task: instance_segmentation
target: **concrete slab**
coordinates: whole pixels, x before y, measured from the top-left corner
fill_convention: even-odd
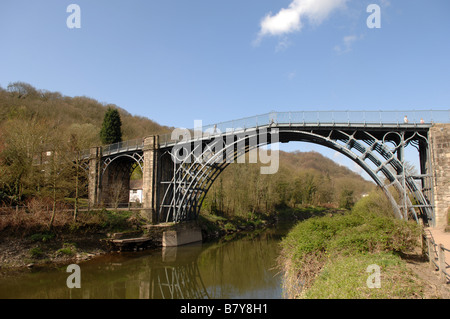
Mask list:
[[[183,245],[196,242],[202,241],[202,237],[200,228],[193,228],[189,229],[183,229],[167,231],[163,232],[162,247],[170,247]]]

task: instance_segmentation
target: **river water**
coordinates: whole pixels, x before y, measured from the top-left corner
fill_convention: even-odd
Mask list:
[[[137,252],[126,252],[109,254],[87,261],[79,263],[81,278],[81,288],[68,288],[66,282],[71,273],[66,272],[67,266],[56,268],[38,268],[12,276],[0,278],[0,298],[66,299],[70,298],[107,299],[182,299],[186,298],[203,299],[233,299],[240,298],[273,299],[282,298],[281,276],[276,267],[276,260],[279,254],[281,238],[287,233],[288,228],[285,224],[256,233],[239,234],[239,238],[228,241],[201,243],[182,246]]]

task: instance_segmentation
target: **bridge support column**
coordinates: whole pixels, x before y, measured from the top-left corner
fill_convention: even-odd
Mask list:
[[[447,225],[447,216],[450,205],[450,124],[435,124],[430,130],[431,158],[433,170],[433,176],[434,204],[435,222],[434,227],[439,227]]]
[[[92,207],[96,206],[99,202],[101,190],[100,189],[100,178],[101,168],[100,170],[101,165],[102,149],[101,147],[94,147],[90,149],[89,164],[88,187],[88,198],[89,206]]]
[[[144,140],[143,157],[143,209],[140,213],[152,223],[157,223],[158,202],[157,198],[158,192],[157,193],[158,181],[158,171],[159,135],[146,137]]]

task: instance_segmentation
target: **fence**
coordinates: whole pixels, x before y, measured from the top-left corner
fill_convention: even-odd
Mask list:
[[[144,204],[137,202],[128,202],[124,203],[104,203],[100,206],[93,206],[91,207],[89,203],[79,203],[77,211],[81,212],[88,212],[96,210],[100,210],[104,209],[109,210],[125,211],[142,210]],[[53,208],[51,203],[47,205],[26,205],[4,206],[0,206],[0,217],[14,212],[17,213],[20,211],[27,213],[40,210],[42,211],[51,212]],[[75,208],[73,203],[68,203],[58,202],[56,209],[57,212],[74,213]]]
[[[445,251],[450,252],[450,250],[446,248],[441,244],[437,245],[430,231],[428,235],[424,233],[423,237],[424,243],[424,253],[428,258],[430,265],[433,269],[433,270],[438,271],[440,279],[443,283],[448,284],[450,279],[450,275],[447,270],[450,266],[445,259]]]
[[[243,130],[250,128],[256,128],[273,124],[290,125],[292,124],[310,126],[315,125],[319,126],[328,125],[375,125],[379,126],[388,125],[404,125],[409,126],[426,125],[430,125],[434,123],[450,123],[450,110],[415,110],[393,111],[310,111],[272,112],[244,118],[207,125],[187,130],[190,135],[189,141],[193,137],[198,136],[202,137],[204,132],[212,135]],[[105,156],[127,151],[141,150],[143,147],[143,138],[139,138],[103,146],[102,153]],[[160,145],[168,146],[170,144],[175,144],[179,141],[172,139],[172,133],[159,135],[159,141]],[[90,155],[90,150],[86,149],[81,152],[81,159],[88,159]]]
[[[392,125],[413,126],[424,125],[428,126],[434,123],[450,123],[450,110],[429,110],[397,111],[310,111],[274,112],[208,125],[204,125],[188,130],[190,136],[202,136],[202,133],[207,133],[212,135],[243,130],[250,128],[256,128],[266,126],[273,124],[282,125],[293,125],[316,126],[337,125],[360,126],[373,125],[377,126]],[[160,137],[160,144],[166,146],[170,144],[174,144],[179,140],[173,140],[171,134],[162,134]]]
[[[129,140],[112,144],[106,145],[102,147],[102,155],[105,156],[116,154],[118,153],[131,151],[140,150],[143,148],[143,144],[144,140],[143,138],[137,138],[139,139]],[[89,159],[90,155],[90,149],[84,149],[86,150],[82,150],[80,155],[81,159]]]

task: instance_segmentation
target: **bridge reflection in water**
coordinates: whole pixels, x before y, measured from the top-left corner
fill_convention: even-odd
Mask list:
[[[266,231],[260,235],[247,237],[225,243],[217,243],[197,244],[149,251],[114,254],[97,258],[80,264],[81,274],[81,289],[67,289],[66,280],[69,275],[64,266],[58,270],[47,270],[43,269],[12,278],[0,278],[0,298],[40,298],[65,299],[69,298],[102,299],[181,299],[258,298],[281,298],[281,279],[275,268],[281,235],[273,231]]]

